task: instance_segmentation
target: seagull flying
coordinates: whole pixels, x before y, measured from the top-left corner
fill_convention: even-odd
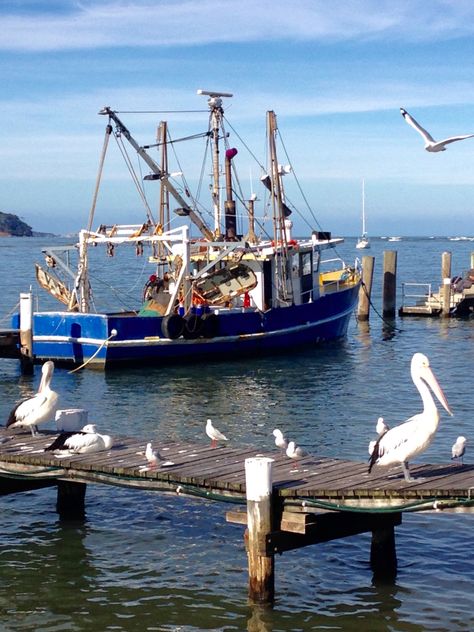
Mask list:
[[[207,436],[211,439],[211,447],[216,447],[218,441],[228,441],[227,437],[216,428],[213,425],[211,419],[207,419],[206,426],[206,432]]]
[[[286,450],[288,446],[288,442],[284,435],[283,434],[280,429],[273,429],[273,434],[275,438],[275,444],[279,449],[284,451]]]
[[[465,453],[465,447],[467,442],[466,437],[462,436],[458,436],[455,442],[452,447],[452,459],[459,459],[462,465],[463,461],[463,457]]]
[[[12,410],[6,423],[7,428],[29,427],[33,437],[37,432],[37,425],[43,422],[53,419],[58,405],[58,394],[50,388],[50,384],[54,370],[54,362],[48,361],[42,365],[42,376],[38,390],[34,396],[21,401]]]
[[[445,151],[446,149],[445,145],[474,136],[473,134],[453,136],[441,141],[435,141],[431,135],[422,127],[418,123],[407,111],[402,108],[400,108],[401,113],[407,123],[417,131],[421,135],[425,142],[425,149],[429,152],[436,152]]]

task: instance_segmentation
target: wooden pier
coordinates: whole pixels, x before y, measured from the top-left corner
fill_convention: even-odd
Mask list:
[[[254,602],[271,603],[274,598],[274,557],[277,553],[365,532],[373,532],[370,559],[374,574],[394,577],[396,573],[395,526],[401,523],[404,511],[474,511],[474,465],[440,464],[411,465],[411,472],[418,480],[405,482],[400,468],[376,468],[368,475],[367,463],[307,455],[296,463],[280,452],[263,453],[248,447],[242,449],[182,443],[163,443],[158,446],[161,455],[174,465],[152,469],[145,459],[145,441],[133,438],[116,436],[114,446],[108,451],[57,458],[53,453],[44,451],[58,433],[48,432],[32,437],[30,433],[11,432],[1,428],[0,433],[0,495],[51,486],[57,486],[57,510],[62,518],[79,518],[84,515],[86,484],[91,483],[115,485],[172,494],[178,498],[187,496],[241,504],[241,510],[232,509],[226,513],[227,521],[244,525],[249,571],[249,596]]]

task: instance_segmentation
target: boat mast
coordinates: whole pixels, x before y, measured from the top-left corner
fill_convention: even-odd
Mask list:
[[[214,234],[216,239],[219,239],[221,235],[221,215],[220,192],[220,173],[219,150],[219,136],[221,129],[223,114],[222,97],[233,97],[232,93],[209,91],[199,89],[196,94],[208,96],[208,104],[210,111],[210,127],[213,146],[213,173],[212,196],[214,215]]]
[[[287,264],[288,247],[285,220],[291,212],[286,205],[284,201],[284,195],[280,169],[277,157],[276,142],[277,126],[275,113],[272,111],[267,111],[267,124],[269,143],[270,165],[270,187],[273,211],[274,243],[275,252],[274,279],[274,285],[277,291],[277,296],[279,301],[286,304],[291,300]]]
[[[362,237],[366,237],[365,216],[365,179],[362,179]]]
[[[124,136],[140,156],[150,168],[155,176],[147,179],[161,179],[168,191],[181,207],[174,211],[183,216],[189,216],[190,220],[197,226],[206,239],[213,241],[214,235],[196,211],[193,210],[170,182],[167,173],[159,167],[157,163],[151,158],[144,148],[139,145],[114,111],[110,107],[106,106],[98,113],[102,115],[108,115],[116,124],[118,132]]]

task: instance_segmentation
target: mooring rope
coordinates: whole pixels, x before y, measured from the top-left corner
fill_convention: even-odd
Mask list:
[[[92,356],[81,365],[70,371],[67,373],[71,374],[78,371],[88,365],[97,355],[101,350],[107,343],[107,342],[117,335],[117,330],[113,329],[111,332],[110,336],[104,340]]]

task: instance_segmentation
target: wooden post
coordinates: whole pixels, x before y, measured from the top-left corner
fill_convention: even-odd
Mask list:
[[[372,535],[370,561],[371,567],[374,574],[374,579],[387,580],[392,580],[396,577],[397,571],[397,562],[394,524],[384,526],[372,531]]]
[[[396,309],[396,278],[397,256],[397,251],[384,251],[383,270],[383,316],[393,318],[395,317]]]
[[[57,499],[56,510],[62,520],[82,520],[85,516],[85,505],[86,483],[57,480]]]
[[[370,301],[372,286],[374,266],[374,262],[375,258],[372,256],[362,256],[362,284],[359,291],[358,304],[357,319],[360,321],[369,321]]]
[[[33,337],[32,333],[33,317],[33,301],[32,292],[27,293],[20,293],[20,360],[21,372],[24,374],[33,374]]]
[[[471,252],[470,259],[470,267],[471,269],[474,268],[474,252]]]
[[[245,463],[247,510],[247,544],[249,583],[249,597],[251,601],[258,603],[272,603],[274,599],[274,554],[267,555],[266,537],[272,530],[272,469],[273,459],[265,457],[246,458]]]
[[[446,251],[442,253],[441,273],[442,283],[442,317],[449,317],[450,313],[451,291],[451,252]]]

